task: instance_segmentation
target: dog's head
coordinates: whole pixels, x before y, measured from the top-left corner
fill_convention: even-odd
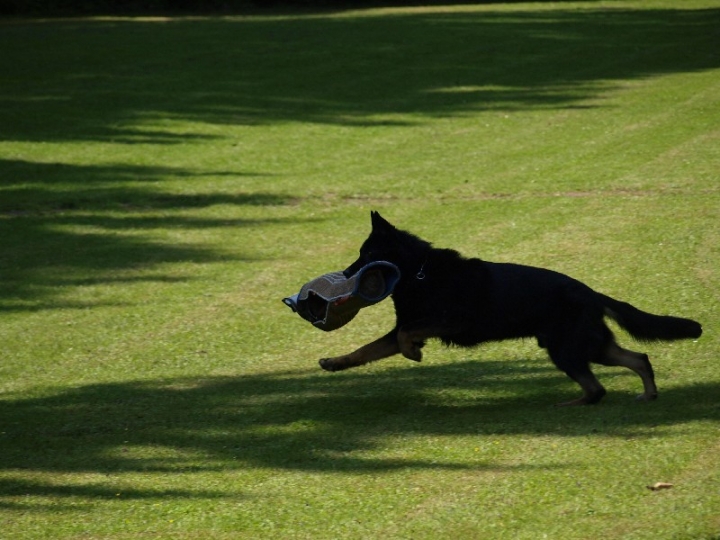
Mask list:
[[[372,229],[370,234],[367,239],[363,242],[358,259],[347,268],[343,272],[346,277],[352,276],[363,267],[371,262],[382,261],[386,261],[395,264],[400,264],[401,239],[400,236],[400,231],[387,221],[377,211],[371,211],[371,217]]]

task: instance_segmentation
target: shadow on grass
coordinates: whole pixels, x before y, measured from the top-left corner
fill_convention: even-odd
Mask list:
[[[253,125],[281,122],[313,122],[361,126],[378,124],[397,125],[427,117],[459,115],[480,110],[513,110],[599,106],[596,99],[618,84],[662,74],[720,68],[720,58],[715,51],[720,9],[567,9],[561,6],[550,9],[429,10],[369,15],[137,20],[73,20],[3,25],[6,53],[0,61],[5,81],[0,83],[0,95],[4,108],[0,122],[0,141],[72,141],[79,140],[166,144],[216,136],[192,132],[186,122]],[[173,121],[183,121],[182,132],[173,131]],[[391,115],[412,113],[412,120]],[[167,130],[156,127],[159,121],[167,124]],[[154,127],[142,128],[149,120]]]
[[[474,460],[448,460],[429,449],[427,458],[382,458],[372,453],[392,448],[394,443],[415,436],[452,435],[482,437],[520,434],[577,437],[643,437],[651,428],[654,436],[665,426],[697,421],[720,421],[717,399],[720,383],[708,383],[668,389],[652,404],[635,403],[632,396],[612,391],[603,404],[593,407],[557,408],[552,405],[577,389],[549,364],[534,362],[467,361],[449,365],[400,367],[380,372],[370,370],[335,374],[307,371],[239,377],[145,381],[84,386],[41,397],[7,396],[0,409],[0,469],[21,472],[73,472],[102,473],[155,472],[171,474],[240,469],[249,467],[350,474],[375,473],[405,468],[506,469],[508,465]],[[35,494],[55,495],[59,487],[16,480],[0,483],[0,495]],[[82,489],[85,496],[108,497],[104,487]],[[137,497],[163,495],[136,493]]]
[[[198,217],[181,212],[221,205],[242,207],[287,205],[293,201],[290,197],[268,192],[243,192],[177,193],[164,191],[159,185],[162,179],[211,176],[262,176],[256,173],[195,171],[163,167],[121,166],[75,166],[51,163],[35,163],[18,160],[0,160],[0,311],[32,311],[51,308],[88,308],[91,304],[59,302],[52,299],[62,287],[117,282],[124,280],[177,281],[177,276],[155,275],[143,278],[116,275],[125,270],[147,270],[165,263],[258,260],[257,255],[229,253],[204,245],[170,243],[152,234],[156,230],[232,227],[245,228],[294,222],[293,220],[273,218]]]
[[[164,192],[159,189],[162,181],[180,178],[199,179],[206,177],[229,177],[236,178],[269,176],[255,172],[229,171],[196,171],[178,168],[122,165],[75,165],[0,159],[0,186],[3,196],[0,200],[0,215],[8,217],[25,215],[34,211],[44,213],[69,210],[144,210],[197,208],[217,204],[231,204],[256,206],[286,204],[289,198],[277,194],[257,192],[249,193],[237,193],[179,194]]]

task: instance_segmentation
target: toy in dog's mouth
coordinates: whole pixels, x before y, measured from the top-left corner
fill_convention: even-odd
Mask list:
[[[394,264],[383,261],[376,261],[366,265],[355,274],[347,279],[342,272],[334,272],[323,275],[305,284],[298,294],[284,298],[283,302],[302,317],[320,329],[329,331],[342,327],[355,317],[360,309],[379,302],[391,294],[400,278],[400,271]]]

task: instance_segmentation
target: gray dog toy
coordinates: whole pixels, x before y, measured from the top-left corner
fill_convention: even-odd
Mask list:
[[[305,284],[298,294],[282,299],[284,303],[294,311],[320,329],[327,331],[334,330],[343,326],[353,319],[360,309],[379,302],[391,294],[400,278],[400,270],[390,262],[376,261],[365,266],[348,279],[342,272],[334,272],[323,275]]]

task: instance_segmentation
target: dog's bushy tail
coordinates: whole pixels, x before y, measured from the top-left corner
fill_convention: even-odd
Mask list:
[[[606,315],[613,319],[634,337],[642,341],[673,340],[696,338],[700,337],[702,333],[702,326],[694,320],[672,316],[664,316],[647,313],[629,304],[598,293]]]

